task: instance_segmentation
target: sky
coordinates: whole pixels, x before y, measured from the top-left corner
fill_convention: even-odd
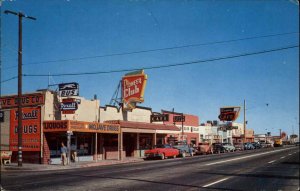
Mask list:
[[[17,55],[18,45],[18,18],[10,14],[3,14],[4,10],[16,11],[37,18],[36,21],[23,18],[23,92],[33,92],[39,89],[45,89],[51,84],[78,82],[80,86],[80,96],[91,100],[96,94],[102,107],[109,103],[123,75],[127,73],[123,71],[90,75],[63,75],[73,73],[102,72],[126,70],[172,65],[180,65],[173,67],[165,67],[157,69],[145,69],[148,79],[145,91],[145,102],[138,105],[152,108],[152,111],[171,110],[199,116],[200,122],[204,123],[208,120],[217,120],[220,108],[226,106],[243,106],[244,99],[246,103],[247,128],[254,129],[255,134],[270,132],[274,135],[279,135],[280,129],[290,135],[294,133],[299,135],[299,7],[294,1],[285,0],[255,1],[243,0],[239,1],[219,0],[215,1],[177,0],[113,0],[109,1],[99,0],[47,0],[43,1],[25,0],[2,0],[1,11],[1,95],[17,94],[17,69],[18,59]],[[243,111],[237,121],[243,123]],[[32,75],[55,75],[64,74],[60,76],[29,76]],[[50,87],[55,90],[57,86]]]

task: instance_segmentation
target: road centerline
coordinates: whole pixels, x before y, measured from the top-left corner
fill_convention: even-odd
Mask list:
[[[225,181],[226,180],[230,178],[224,178],[222,179],[221,179],[217,181],[207,184],[201,187],[208,187],[221,182]]]
[[[227,162],[235,161],[248,158],[259,156],[268,154],[276,152],[278,152],[290,149],[290,148],[286,149],[283,149],[271,151],[263,153],[260,153],[252,155],[241,157],[230,159],[216,162],[205,164],[207,166],[218,164],[219,164]]]

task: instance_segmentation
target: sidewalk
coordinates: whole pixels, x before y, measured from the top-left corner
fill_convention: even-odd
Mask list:
[[[73,163],[73,162],[68,165],[62,166],[64,165],[52,164],[51,165],[45,164],[34,164],[24,163],[23,162],[22,167],[18,167],[18,163],[13,163],[6,165],[1,166],[1,172],[5,172],[24,171],[40,171],[59,170],[69,169],[82,168],[98,166],[102,166],[119,164],[132,163],[140,162],[145,161],[141,158],[126,158],[120,161],[116,160],[103,160],[95,162],[96,161],[82,162],[77,162]]]

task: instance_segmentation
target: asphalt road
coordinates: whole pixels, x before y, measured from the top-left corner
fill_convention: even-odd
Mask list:
[[[85,190],[159,190],[167,191],[182,190],[247,190],[251,191],[256,190],[262,191],[277,190],[295,191],[299,189],[299,148],[295,146],[271,149],[259,149],[259,150],[209,155],[173,159],[146,161],[139,163],[95,167],[69,170],[32,172],[8,172],[2,173],[2,187],[6,190],[40,190],[44,191],[53,190],[57,191],[64,190],[80,191]]]

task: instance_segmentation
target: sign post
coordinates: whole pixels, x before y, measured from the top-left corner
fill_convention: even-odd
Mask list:
[[[68,163],[70,166],[71,160],[71,135],[73,135],[73,132],[71,131],[67,131],[67,149],[68,153],[67,151],[68,155]]]
[[[0,111],[0,122],[4,122],[4,111]]]

